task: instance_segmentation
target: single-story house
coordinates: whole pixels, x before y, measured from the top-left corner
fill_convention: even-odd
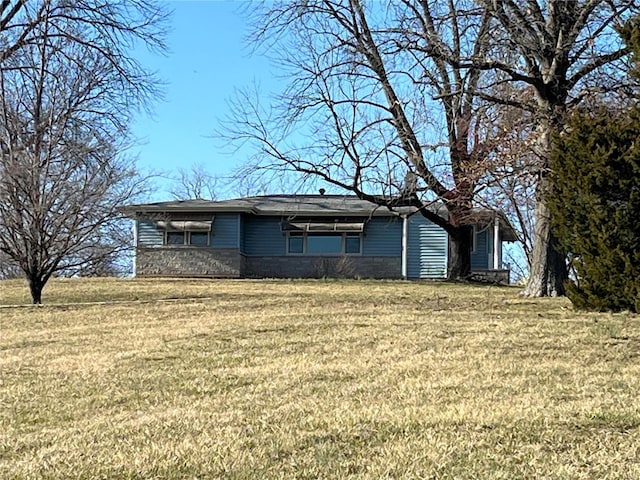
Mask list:
[[[401,208],[397,211],[391,211],[353,196],[328,195],[273,195],[214,201],[200,199],[142,204],[123,207],[122,211],[135,220],[135,275],[140,276],[171,276],[243,278],[284,277],[294,278],[334,276],[373,278],[438,279],[446,276],[449,246],[448,235],[443,229],[425,218],[413,208]],[[474,217],[472,269],[476,276],[493,281],[508,282],[509,271],[502,261],[502,242],[516,241],[515,232],[503,214],[489,210],[478,209]]]

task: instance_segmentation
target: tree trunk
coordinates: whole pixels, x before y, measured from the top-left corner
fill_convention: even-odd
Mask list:
[[[565,283],[568,278],[568,273],[565,255],[557,249],[557,241],[551,230],[551,215],[544,198],[541,194],[536,203],[536,222],[534,230],[534,243],[532,252],[529,278],[526,286],[522,293],[523,296],[534,297],[552,296],[552,297],[565,295]],[[539,189],[545,187],[546,179],[541,179]]]
[[[554,97],[553,102],[549,99],[539,99],[542,110],[545,114],[538,127],[541,133],[538,143],[538,154],[541,160],[540,169],[541,174],[536,187],[535,225],[533,238],[534,242],[531,255],[528,282],[521,294],[528,297],[561,296],[565,295],[565,283],[569,277],[566,262],[566,256],[556,248],[558,243],[553,233],[551,226],[551,213],[546,204],[546,197],[553,191],[552,180],[549,176],[549,162],[552,149],[552,134],[560,129],[562,124],[564,101]]]
[[[29,277],[29,285],[30,291],[32,298],[32,302],[34,305],[38,305],[42,303],[42,293],[45,283],[45,282],[38,278]]]
[[[456,281],[467,279],[471,272],[471,255],[472,237],[473,228],[470,226],[460,226],[449,233],[450,242],[447,280]]]

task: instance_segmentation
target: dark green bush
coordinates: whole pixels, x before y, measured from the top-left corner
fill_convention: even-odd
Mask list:
[[[551,162],[555,189],[548,198],[552,216],[553,228],[575,269],[576,279],[568,285],[567,295],[577,308],[601,311],[640,310],[640,111],[636,110],[619,113],[604,109],[595,113],[581,112],[569,119],[567,131],[554,139],[554,151]]]

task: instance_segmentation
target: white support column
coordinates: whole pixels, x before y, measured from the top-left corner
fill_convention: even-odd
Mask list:
[[[501,249],[500,233],[499,222],[499,218],[496,213],[494,220],[493,245],[493,269],[497,270],[501,268],[501,258],[502,254]]]
[[[133,222],[133,240],[134,238],[133,245],[133,252],[132,263],[133,261],[132,270],[132,274],[135,279],[136,275],[136,270],[137,258],[138,236],[138,221],[136,218]]]
[[[407,266],[408,258],[407,260],[408,252],[408,217],[403,215],[402,238],[402,252],[401,259],[402,267],[401,265],[402,270],[401,274],[403,279],[407,279]]]

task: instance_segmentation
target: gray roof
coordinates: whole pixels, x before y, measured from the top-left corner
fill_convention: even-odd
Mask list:
[[[395,216],[414,213],[418,210],[413,207],[405,207],[397,208],[393,211],[352,195],[275,195],[247,197],[217,201],[200,199],[180,200],[123,206],[121,211],[129,216],[159,213],[246,213],[256,215],[302,216],[315,217],[329,216],[358,217],[381,216]],[[474,209],[472,213],[475,224],[488,224],[497,213],[499,218],[505,241],[516,241],[517,237],[511,224],[503,213],[487,209]],[[428,208],[446,219],[447,213],[446,209],[442,204],[434,203]]]
[[[122,210],[127,214],[165,212],[208,212],[213,213],[232,212],[249,213],[257,215],[297,215],[320,216],[330,215],[359,216],[381,215],[388,216],[398,215],[398,213],[350,195],[270,195],[268,196],[258,196],[216,201],[200,199],[160,202],[125,206]]]

